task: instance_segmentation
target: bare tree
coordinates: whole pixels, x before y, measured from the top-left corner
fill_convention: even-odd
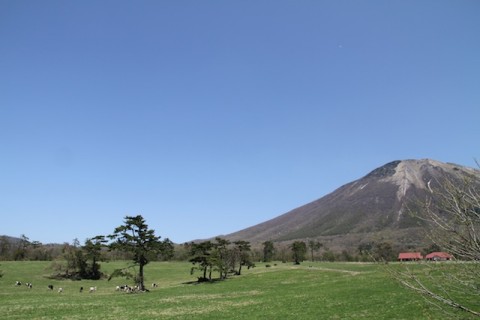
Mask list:
[[[480,305],[478,301],[480,289],[480,201],[479,176],[473,174],[458,180],[450,179],[427,184],[429,192],[427,197],[413,214],[426,223],[425,231],[427,235],[438,247],[454,256],[453,261],[437,262],[431,262],[425,261],[418,264],[405,264],[400,268],[390,267],[386,269],[402,284],[413,291],[423,295],[427,301],[440,308],[445,312],[451,312],[453,316],[464,317],[468,314],[473,317],[480,317]],[[464,311],[459,315],[456,311]]]
[[[458,258],[465,260],[478,260],[480,257],[480,192],[477,182],[471,178],[458,183],[448,180],[444,181],[441,190],[429,188],[431,196],[426,199],[423,209],[423,214],[418,216],[429,223],[428,234],[432,241]]]

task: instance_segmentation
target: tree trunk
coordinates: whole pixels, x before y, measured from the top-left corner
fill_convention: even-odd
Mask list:
[[[144,283],[144,265],[145,264],[141,263],[139,265],[139,289],[140,291],[144,291],[145,290]]]

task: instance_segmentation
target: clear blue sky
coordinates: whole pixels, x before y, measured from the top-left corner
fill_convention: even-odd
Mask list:
[[[0,0],[0,234],[28,237],[41,242],[69,242],[112,232],[127,215],[142,214],[158,235],[180,242],[230,233],[263,222],[320,197],[390,161],[414,158],[428,158],[475,167],[475,158],[480,159],[480,1],[320,1],[47,1]]]

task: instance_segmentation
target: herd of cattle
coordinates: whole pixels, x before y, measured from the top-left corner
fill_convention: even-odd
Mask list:
[[[115,291],[120,291],[128,293],[142,292],[142,291],[141,291],[139,286],[134,286],[122,285],[120,286],[116,286]],[[97,287],[96,286],[94,287],[90,287],[89,289],[89,293],[93,293],[97,291]],[[27,288],[32,289],[33,287],[32,283],[28,282],[24,283]],[[54,289],[54,286],[50,284],[46,287],[51,291],[55,290]],[[60,287],[57,290],[58,293],[62,293],[64,290],[64,288]],[[18,281],[16,281],[15,286],[22,286],[22,282]],[[154,288],[158,287],[157,283],[152,283],[152,288]],[[82,293],[85,289],[82,287],[80,287],[78,292]],[[148,291],[150,290],[146,289],[143,292]]]

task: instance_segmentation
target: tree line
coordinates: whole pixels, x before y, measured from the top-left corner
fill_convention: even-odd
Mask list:
[[[399,252],[412,251],[419,251],[425,254],[436,251],[441,251],[441,247],[436,244],[421,248],[404,248],[398,247],[387,241],[373,241],[360,243],[356,248],[349,250],[333,251],[324,244],[316,240],[306,240],[304,241],[295,241],[291,243],[281,243],[268,241],[256,246],[249,246],[249,256],[252,261],[262,261],[266,262],[277,261],[298,263],[304,260],[334,262],[366,262],[383,260],[388,261],[396,261]],[[97,243],[101,240],[95,237],[86,239],[83,246],[77,238],[70,243],[56,244],[43,244],[38,241],[32,241],[24,234],[18,240],[4,236],[0,236],[0,261],[52,261],[57,262],[57,268],[62,268],[61,261],[71,261],[70,265],[63,266],[66,272],[77,268],[82,273],[86,272],[96,274],[95,270],[85,270],[85,260],[97,259],[93,253],[95,248],[101,255],[103,260],[131,260],[134,253],[113,248],[106,249],[105,242]],[[197,252],[192,251],[192,243],[174,244],[169,240],[163,240],[167,241],[164,245],[166,249],[149,257],[153,261],[173,260],[178,261],[189,261]],[[218,245],[214,240],[204,246],[218,250]],[[227,247],[235,245],[229,242]]]

